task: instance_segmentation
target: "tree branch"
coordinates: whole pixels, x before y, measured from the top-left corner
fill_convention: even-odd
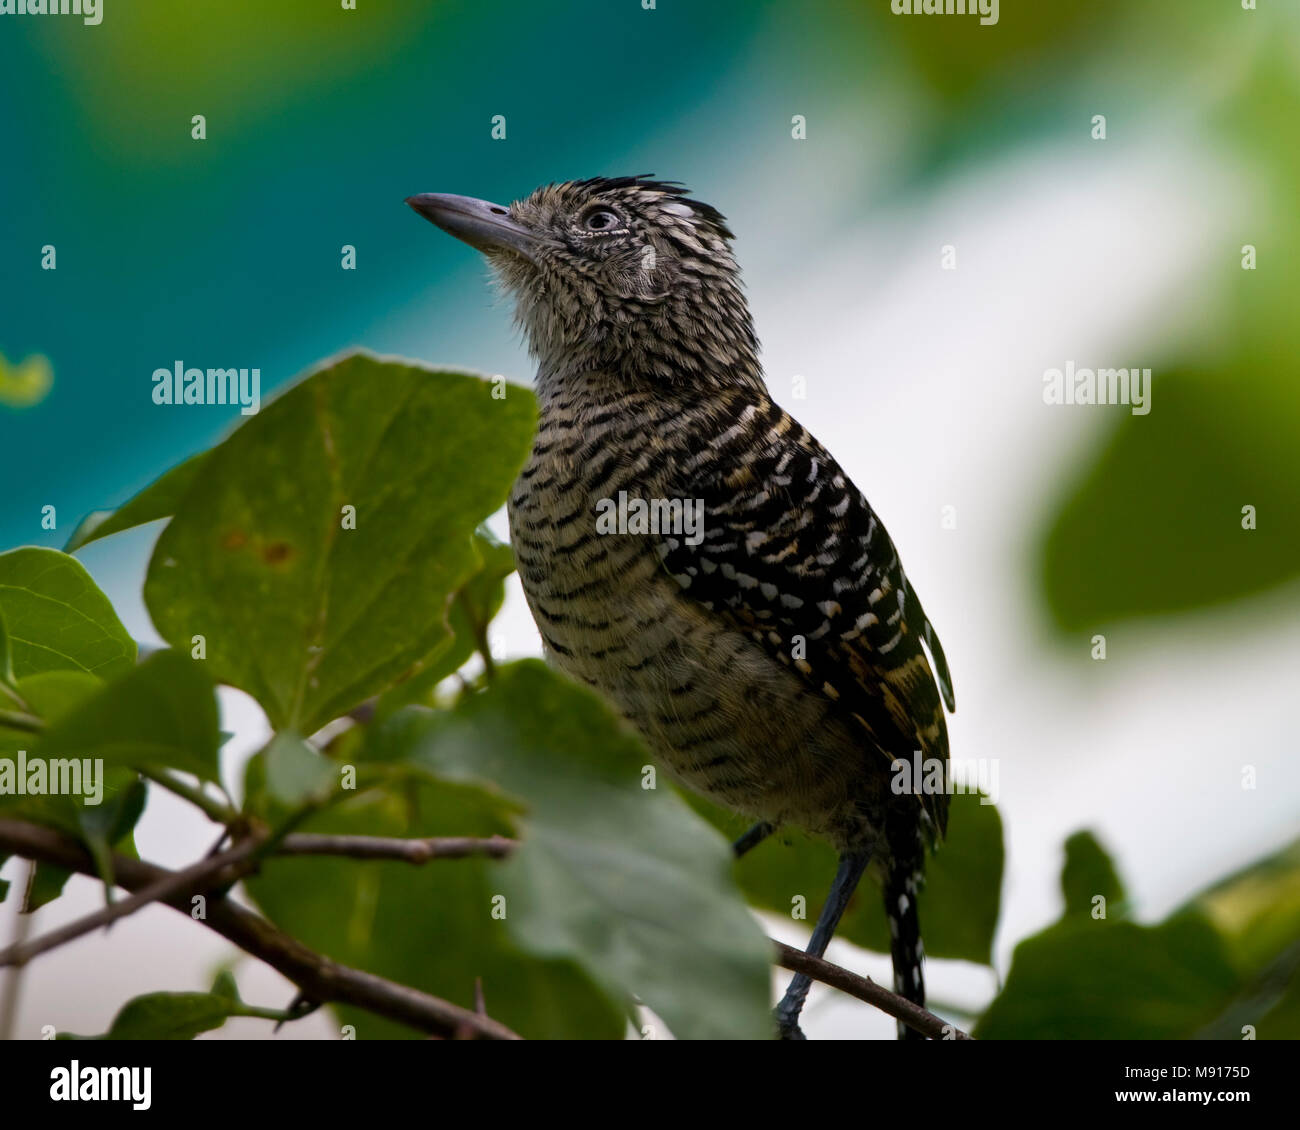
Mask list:
[[[337,963],[313,951],[256,914],[218,897],[210,903],[205,925],[278,970],[314,1001],[349,1003],[432,1034],[446,1037],[519,1038],[496,1021],[416,990]],[[114,856],[115,881],[133,894],[128,898],[68,924],[32,942],[13,945],[0,952],[0,965],[22,965],[33,957],[157,901],[189,914],[191,896],[203,890],[225,888],[256,867],[262,840],[249,837],[225,852],[176,873],[127,857]],[[404,838],[296,833],[286,836],[275,850],[281,856],[329,856],[420,865],[430,861],[476,857],[507,858],[519,844],[503,836]],[[772,939],[777,964],[868,1003],[932,1039],[970,1040],[969,1034],[865,977]],[[93,860],[77,842],[55,831],[21,822],[0,820],[0,849],[94,875]]]
[[[500,859],[507,857],[517,846],[518,842],[498,835],[487,838],[451,837],[413,838],[409,839],[352,835],[290,834],[280,845],[277,854],[289,856],[314,855],[337,856],[361,860],[389,860],[402,861],[417,865],[433,860],[461,859],[478,856]]]
[[[297,985],[306,997],[318,1003],[339,1002],[353,1005],[424,1032],[451,1038],[467,1034],[485,1039],[518,1039],[517,1035],[500,1023],[423,992],[338,963],[310,949],[262,917],[221,897],[210,899],[204,924],[242,949],[267,963]],[[18,821],[0,820],[0,850],[32,859],[45,861],[92,876],[97,873],[89,853],[76,841],[56,831]],[[145,862],[115,854],[113,861],[115,883],[134,893],[170,882],[176,874]],[[176,891],[158,900],[189,916],[189,891]]]
[[[925,1009],[886,989],[867,978],[773,939],[777,964],[793,972],[802,973],[814,980],[826,984],[875,1007],[932,1039],[971,1040],[969,1035]]]
[[[152,902],[166,902],[169,898],[183,894],[188,897],[214,888],[227,886],[250,869],[246,864],[258,847],[257,839],[249,838],[223,853],[208,857],[180,871],[165,873],[165,877],[93,913],[68,923],[30,942],[20,941],[0,951],[0,966],[22,966],[38,955],[130,914]]]

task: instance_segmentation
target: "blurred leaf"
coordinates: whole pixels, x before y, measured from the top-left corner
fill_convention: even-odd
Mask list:
[[[1090,833],[1080,831],[1068,839],[1061,881],[1067,908],[1061,921],[1017,945],[1005,987],[983,1015],[974,1034],[985,1039],[1185,1039],[1208,1035],[1239,1037],[1240,1013],[1254,1023],[1279,994],[1255,994],[1255,1004],[1243,1010],[1240,995],[1250,984],[1240,965],[1234,964],[1231,945],[1212,919],[1252,901],[1226,898],[1227,885],[1219,884],[1217,904],[1200,897],[1159,925],[1145,926],[1123,919],[1124,889],[1110,857]],[[1094,919],[1091,898],[1100,893],[1108,898],[1104,918]]]
[[[39,741],[36,752],[41,757],[103,758],[110,765],[147,766],[177,769],[214,782],[218,780],[218,717],[214,686],[202,664],[177,651],[163,650],[150,655],[146,660],[50,725]]]
[[[48,359],[40,355],[31,355],[18,364],[10,364],[4,356],[0,353],[0,405],[18,409],[32,407],[45,399],[53,385],[53,371]]]
[[[50,725],[64,718],[79,704],[97,694],[103,684],[100,679],[83,671],[52,670],[18,680],[18,693],[34,714]],[[5,816],[26,819],[53,827],[71,835],[81,835],[77,798],[59,795],[22,795],[0,791],[0,809]],[[0,766],[0,772],[18,773],[17,754],[21,749],[31,761],[40,758],[36,751],[39,735],[0,726],[0,761],[13,763],[11,767]],[[106,773],[106,796],[109,791],[111,774]]]
[[[184,495],[196,479],[209,452],[201,452],[177,465],[116,510],[91,512],[77,527],[65,547],[65,552],[72,553],[93,541],[135,527],[172,516]]]
[[[216,976],[211,991],[212,995],[237,1003],[241,1001],[236,982],[232,972],[228,969],[220,971]]]
[[[94,859],[97,875],[104,885],[106,902],[111,902],[114,879],[112,856],[115,847],[125,838],[130,836],[144,810],[148,791],[143,781],[129,771],[119,769],[127,778],[113,795],[106,795],[102,803],[95,805],[82,805],[78,810],[81,837]],[[130,854],[135,855],[133,843]]]
[[[13,688],[16,677],[13,670],[11,650],[7,627],[2,611],[0,611],[0,684]]]
[[[1091,832],[1079,831],[1070,836],[1065,843],[1065,861],[1061,877],[1066,916],[1092,916],[1095,897],[1100,896],[1105,899],[1107,918],[1123,917],[1123,906],[1126,897],[1122,881],[1108,854]]]
[[[74,873],[64,868],[47,862],[37,862],[35,870],[25,893],[22,910],[28,914],[33,913],[57,899],[63,894],[66,884]]]
[[[1004,988],[981,1018],[973,1034],[980,1039],[1188,1039],[1220,1012],[1240,984],[1217,931],[1199,914],[1185,912],[1156,927],[1072,917],[1019,944]]]
[[[975,793],[952,795],[946,841],[927,861],[927,880],[917,902],[928,956],[990,963],[999,910],[1004,856],[1001,821],[995,805],[983,804]],[[738,882],[752,906],[788,917],[796,895],[805,898],[809,924],[815,922],[836,870],[837,856],[832,846],[793,829],[782,829],[734,864]],[[842,919],[836,935],[875,952],[889,954],[889,932],[876,882],[865,878]],[[732,840],[745,830],[749,822],[692,794],[686,796],[692,806]]]
[[[476,568],[471,539],[476,525],[501,506],[527,453],[535,423],[535,400],[528,390],[511,386],[505,399],[493,399],[491,382],[473,376],[433,371],[356,353],[317,372],[249,419],[210,454],[155,549],[145,587],[145,601],[161,634],[179,648],[201,633],[215,678],[246,690],[261,703],[276,730],[288,726],[306,735],[388,685],[439,646],[447,635],[446,606]],[[344,507],[355,507],[355,528],[343,528]]]
[[[0,607],[6,622],[14,674],[19,678],[45,671],[63,669],[87,671],[108,678],[132,668],[137,648],[106,598],[78,560],[53,549],[27,547],[0,554]]]
[[[412,760],[440,776],[493,784],[524,803],[522,848],[501,865],[494,881],[506,897],[507,926],[518,945],[538,955],[567,956],[583,964],[612,993],[641,998],[679,1038],[770,1038],[770,947],[732,884],[729,846],[670,790],[641,787],[648,756],[639,742],[593,692],[569,682],[536,660],[504,666],[481,694],[463,695],[451,720],[415,744]]]
[[[190,1040],[202,1033],[221,1027],[230,1017],[242,1014],[242,1006],[225,996],[208,993],[179,993],[157,992],[137,997],[126,1003],[116,1015],[108,1031],[99,1036],[79,1036],[68,1033],[59,1033],[57,1038],[65,1040]]]
[[[1064,632],[1080,632],[1123,618],[1213,605],[1284,583],[1300,572],[1300,394],[1292,377],[1270,368],[1268,382],[1255,372],[1207,374],[1158,370],[1153,374],[1151,412],[1143,418],[1127,415],[1078,485],[1061,504],[1047,534],[1043,551],[1045,595],[1056,624]],[[1255,506],[1257,529],[1243,529],[1243,506]],[[1141,567],[1125,569],[1120,584],[1115,562],[1141,562]]]
[[[1224,937],[1235,965],[1245,973],[1257,972],[1300,937],[1300,840],[1280,851],[1224,879],[1193,898],[1185,909],[1199,911],[1213,923]]]
[[[314,949],[347,963],[473,1009],[475,977],[481,977],[489,1014],[526,1037],[548,1039],[621,1038],[627,1028],[623,1012],[572,961],[557,957],[536,957],[519,949],[504,924],[491,918],[492,897],[500,891],[499,865],[480,857],[415,866],[402,862],[369,862],[330,857],[271,857],[244,885],[252,898],[272,920]],[[400,793],[370,791],[313,815],[304,827],[314,832],[398,836],[510,834],[511,804],[479,788],[419,780]],[[419,1033],[364,1011],[343,1006],[336,1009],[362,1039],[413,1038]],[[250,759],[244,788],[247,796],[265,796],[264,757]],[[286,808],[273,808],[266,816],[274,824],[289,814]],[[403,727],[400,714],[391,723]]]
[[[282,731],[274,736],[265,751],[267,789],[275,800],[292,808],[310,801],[324,799],[331,789],[335,775],[335,765],[291,731]]]

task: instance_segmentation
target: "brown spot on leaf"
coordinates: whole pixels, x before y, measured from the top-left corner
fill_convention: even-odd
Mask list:
[[[269,543],[264,549],[262,556],[267,563],[273,565],[282,564],[293,556],[294,550],[289,543],[282,541]]]
[[[241,530],[231,530],[222,538],[222,545],[225,549],[234,551],[242,548],[248,542],[248,537],[246,533]]]

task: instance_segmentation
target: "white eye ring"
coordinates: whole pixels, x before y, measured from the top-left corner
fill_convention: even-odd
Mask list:
[[[612,208],[598,207],[589,211],[582,219],[581,224],[585,233],[598,234],[608,234],[628,230],[624,227],[622,218]]]

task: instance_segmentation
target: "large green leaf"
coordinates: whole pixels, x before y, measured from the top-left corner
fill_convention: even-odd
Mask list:
[[[18,678],[44,671],[63,669],[84,671],[108,678],[127,670],[135,663],[136,646],[106,598],[78,560],[52,549],[27,547],[0,554],[0,613],[4,615],[14,675]]]
[[[952,796],[946,842],[927,860],[927,880],[917,900],[927,955],[991,964],[992,944],[999,914],[1004,855],[1001,821],[995,805],[981,803],[978,794],[966,793]],[[795,829],[783,829],[746,854],[735,866],[738,882],[752,906],[785,916],[797,905],[804,909],[807,924],[815,922],[836,870],[837,858],[834,848]],[[889,932],[877,886],[866,878],[837,928],[837,936],[875,952],[890,953]],[[751,822],[690,794],[688,803],[733,840]]]
[[[118,532],[172,516],[185,493],[194,482],[208,453],[203,451],[169,470],[158,479],[116,510],[91,512],[77,527],[65,547],[65,552],[72,553],[91,542]]]
[[[420,662],[398,683],[381,696],[377,712],[384,717],[404,705],[425,701],[437,684],[460,669],[475,652],[480,631],[484,632],[503,603],[505,591],[504,581],[515,569],[512,547],[498,542],[484,526],[474,534],[474,546],[479,562],[476,571],[454,596],[448,615],[448,622],[453,634],[444,645]]]
[[[203,635],[213,674],[257,697],[276,729],[289,726],[306,735],[394,681],[447,638],[447,603],[477,567],[470,539],[477,524],[501,506],[529,447],[537,410],[530,391],[512,386],[504,398],[494,399],[492,383],[474,376],[429,370],[358,353],[317,372],[251,418],[210,454],[156,546],[145,587],[145,599],[159,632],[177,647],[190,648],[192,636]],[[354,508],[355,528],[345,528],[345,508]]]
[[[272,920],[314,949],[346,963],[473,1008],[476,978],[481,980],[489,1014],[529,1039],[620,1038],[626,1030],[625,1013],[575,963],[563,957],[539,957],[523,950],[491,912],[493,896],[501,891],[500,865],[479,857],[417,865],[319,857],[273,857],[245,884],[250,895]],[[478,788],[417,779],[401,791],[370,791],[314,815],[304,829],[321,833],[402,836],[511,834],[511,803]],[[344,1005],[337,1010],[361,1039],[413,1037],[412,1029]],[[264,754],[250,760],[244,789],[274,822],[288,814],[266,791]],[[392,721],[401,730],[402,714]]]
[[[218,753],[220,739],[215,689],[203,662],[169,649],[156,653],[51,724],[37,744],[35,753],[43,757],[103,758],[110,765],[176,768],[210,781],[218,781]]]
[[[504,924],[518,945],[534,953],[580,961],[609,991],[638,996],[681,1038],[756,1038],[770,1036],[770,947],[733,885],[728,844],[667,788],[642,788],[648,758],[641,744],[594,694],[565,680],[537,660],[505,666],[484,692],[463,696],[450,723],[433,727],[416,745],[411,760],[451,779],[493,784],[524,804],[522,848],[501,866],[495,880],[509,910]]]

